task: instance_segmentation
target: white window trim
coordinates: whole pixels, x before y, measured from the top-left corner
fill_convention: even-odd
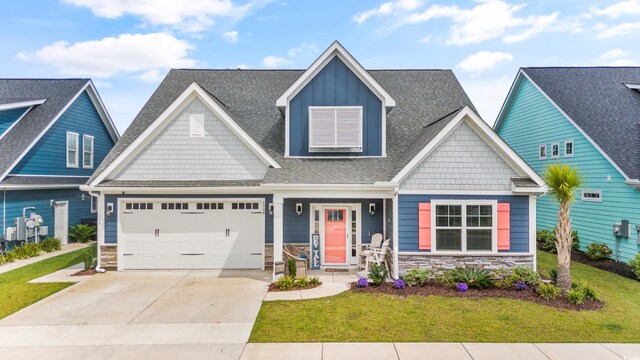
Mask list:
[[[573,157],[575,153],[575,149],[574,140],[566,140],[564,143],[564,157]],[[571,154],[568,154],[567,156],[567,144],[571,144]]]
[[[309,152],[363,152],[363,147],[364,130],[363,127],[363,106],[309,106],[308,111],[309,132],[308,133]],[[360,133],[358,146],[354,147],[338,146],[337,145],[331,146],[312,146],[311,142],[313,138],[313,127],[311,126],[312,118],[312,109],[329,109],[334,110],[334,120],[335,132],[334,145],[337,141],[338,130],[337,127],[337,110],[342,109],[354,109],[359,110],[359,127]]]
[[[581,200],[584,202],[602,202],[602,191],[600,190],[587,189],[583,189],[581,192]],[[585,198],[584,194],[586,193],[596,193],[600,196],[596,199],[592,198]]]
[[[538,156],[539,160],[542,160],[547,159],[547,145],[545,144],[540,144],[538,150]],[[542,156],[541,155],[541,149],[544,149],[544,157]]]
[[[92,169],[94,166],[94,157],[95,141],[95,137],[91,135],[83,134],[82,149],[82,161],[83,159],[82,167],[88,169]],[[90,165],[85,165],[85,149],[84,145],[87,138],[91,138],[91,146],[90,161]]]
[[[65,150],[66,154],[66,164],[67,168],[79,168],[79,148],[80,138],[78,133],[68,131],[66,134]],[[69,140],[68,142],[70,134],[71,135],[76,137],[75,159],[75,164],[70,163],[69,158],[69,150],[70,150],[68,146]]]
[[[93,196],[90,196],[90,212],[93,213],[97,213],[97,203],[98,199]],[[94,206],[95,204],[95,208],[94,210]]]
[[[550,148],[551,150],[551,152],[550,157],[555,159],[560,157],[560,143],[558,142],[554,142],[556,143],[552,143]],[[553,154],[553,150],[554,146],[556,146],[558,147],[558,151],[557,155],[555,155]]]
[[[432,252],[442,254],[493,254],[497,253],[497,222],[498,218],[497,209],[497,200],[445,200],[435,199],[430,201],[432,205],[431,216],[431,224]],[[492,232],[492,247],[490,251],[484,250],[467,250],[467,242],[466,209],[467,205],[492,205],[492,224],[491,228]],[[439,228],[436,225],[436,207],[439,205],[461,205],[462,226],[460,226],[462,239],[461,238],[462,247],[462,251],[454,251],[448,250],[438,251],[437,246],[436,230]]]

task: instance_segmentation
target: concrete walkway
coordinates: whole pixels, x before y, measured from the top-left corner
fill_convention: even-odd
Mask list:
[[[263,301],[290,300],[298,300],[311,299],[332,296],[343,292],[349,290],[350,286],[349,283],[357,281],[358,277],[356,273],[352,272],[327,272],[319,270],[310,270],[307,275],[310,277],[318,277],[322,283],[319,287],[303,290],[281,291],[268,292]]]
[[[487,343],[296,343],[288,344],[278,343],[256,344],[246,344],[240,359],[245,360],[273,359],[286,360],[291,359],[320,360],[351,360],[355,359],[414,360],[430,359],[445,360],[596,360],[640,360],[640,344],[600,344],[596,343],[574,344],[541,343],[537,344],[525,343],[512,344],[508,343],[501,344]]]
[[[91,243],[84,244],[75,243],[63,246],[61,250],[49,253],[44,252],[40,255],[35,257],[30,258],[16,261],[12,263],[7,264],[0,266],[0,274],[20,268],[40,261],[64,254],[84,248],[88,247]]]

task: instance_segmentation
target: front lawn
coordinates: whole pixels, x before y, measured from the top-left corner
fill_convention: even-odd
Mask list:
[[[640,342],[640,282],[632,280],[579,263],[572,263],[571,268],[573,279],[586,281],[598,292],[605,305],[603,309],[596,311],[561,310],[529,302],[510,299],[472,299],[431,296],[410,296],[406,298],[390,295],[346,292],[332,297],[309,300],[264,302],[258,316],[250,338],[250,342]],[[556,258],[554,254],[538,252],[538,270],[543,274],[548,274],[548,270],[555,266]]]
[[[1,274],[0,275],[0,319],[53,294],[73,284],[74,283],[44,283],[30,284],[29,281],[82,262],[80,255],[84,249],[75,251],[54,257]]]

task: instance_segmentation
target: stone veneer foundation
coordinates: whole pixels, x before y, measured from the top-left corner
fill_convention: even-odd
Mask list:
[[[117,270],[117,245],[100,245],[100,265],[102,269],[113,271]]]
[[[530,254],[504,254],[484,256],[453,255],[415,254],[406,254],[398,253],[399,273],[402,274],[408,270],[414,268],[424,268],[436,271],[436,272],[458,268],[470,268],[483,269],[491,271],[498,270],[508,270],[518,266],[524,266],[533,267],[534,260],[534,256]]]

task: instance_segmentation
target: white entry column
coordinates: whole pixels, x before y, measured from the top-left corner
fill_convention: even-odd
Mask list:
[[[273,251],[274,271],[273,275],[274,281],[281,277],[284,272],[283,253],[283,228],[284,224],[283,217],[283,208],[284,200],[282,196],[274,194],[273,201]]]

